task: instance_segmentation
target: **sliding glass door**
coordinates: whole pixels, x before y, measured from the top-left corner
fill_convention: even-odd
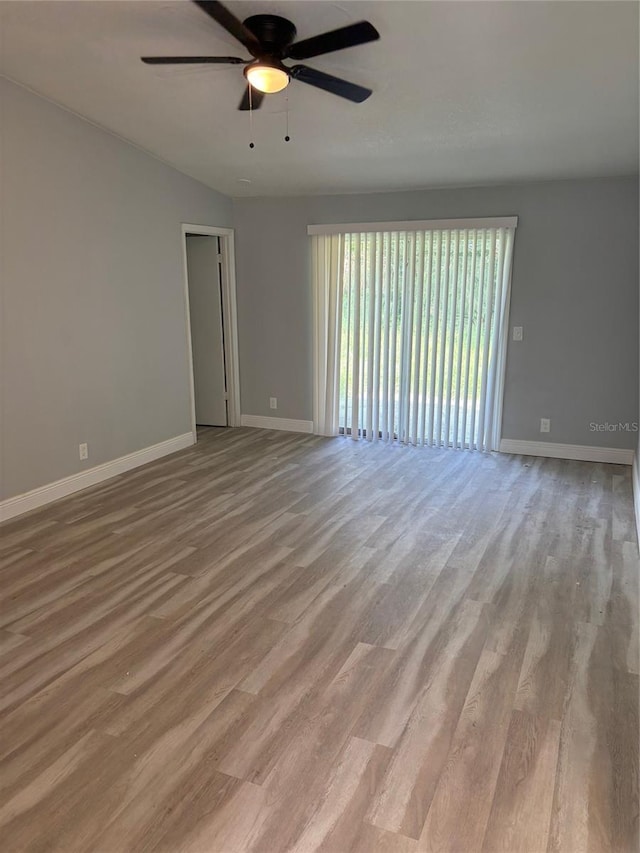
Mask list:
[[[316,395],[316,429],[323,434],[342,432],[353,437],[418,444],[490,449],[497,446],[500,425],[511,263],[515,221],[483,222],[462,227],[396,228],[314,235],[314,267],[316,383],[323,393]]]

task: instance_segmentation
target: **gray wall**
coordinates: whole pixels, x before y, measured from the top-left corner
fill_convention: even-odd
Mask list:
[[[12,496],[191,430],[180,222],[230,226],[232,215],[230,200],[172,169],[134,147],[5,80],[0,80],[0,104],[2,111],[2,312],[1,462],[2,497]],[[79,462],[78,443],[89,442],[89,461]]]
[[[512,215],[519,215],[514,257],[511,324],[524,326],[523,343],[509,343],[502,438],[616,447],[635,447],[637,436],[631,433],[591,432],[590,422],[636,421],[638,412],[638,178],[624,178],[536,183],[509,186],[338,196],[235,200],[233,209],[236,233],[242,408],[244,414],[312,419],[311,377],[312,367],[308,224]],[[550,417],[553,431],[547,436],[539,432],[539,418]],[[278,396],[278,412],[269,411],[268,396]]]

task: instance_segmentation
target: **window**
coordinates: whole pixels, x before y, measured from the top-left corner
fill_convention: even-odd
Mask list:
[[[357,438],[419,444],[487,449],[498,447],[512,252],[516,219],[378,225],[335,227],[336,233],[313,233],[324,227],[311,227],[314,277],[315,372],[314,427],[319,434],[345,433]]]

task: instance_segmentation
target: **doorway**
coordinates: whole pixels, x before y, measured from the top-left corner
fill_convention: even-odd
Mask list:
[[[227,390],[225,360],[221,276],[221,254],[218,236],[186,234],[186,243],[193,372],[194,378],[194,395],[196,426],[228,426],[227,403]]]
[[[193,438],[197,440],[196,426],[235,426],[239,424],[239,394],[233,232],[229,229],[200,226],[183,225],[183,243],[187,332],[190,368],[191,414]]]

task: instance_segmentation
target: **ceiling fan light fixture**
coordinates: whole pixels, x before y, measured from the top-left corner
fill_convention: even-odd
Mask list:
[[[263,60],[257,60],[245,68],[244,73],[250,85],[258,91],[268,94],[272,94],[281,91],[287,87],[290,80],[289,73],[283,65]]]

